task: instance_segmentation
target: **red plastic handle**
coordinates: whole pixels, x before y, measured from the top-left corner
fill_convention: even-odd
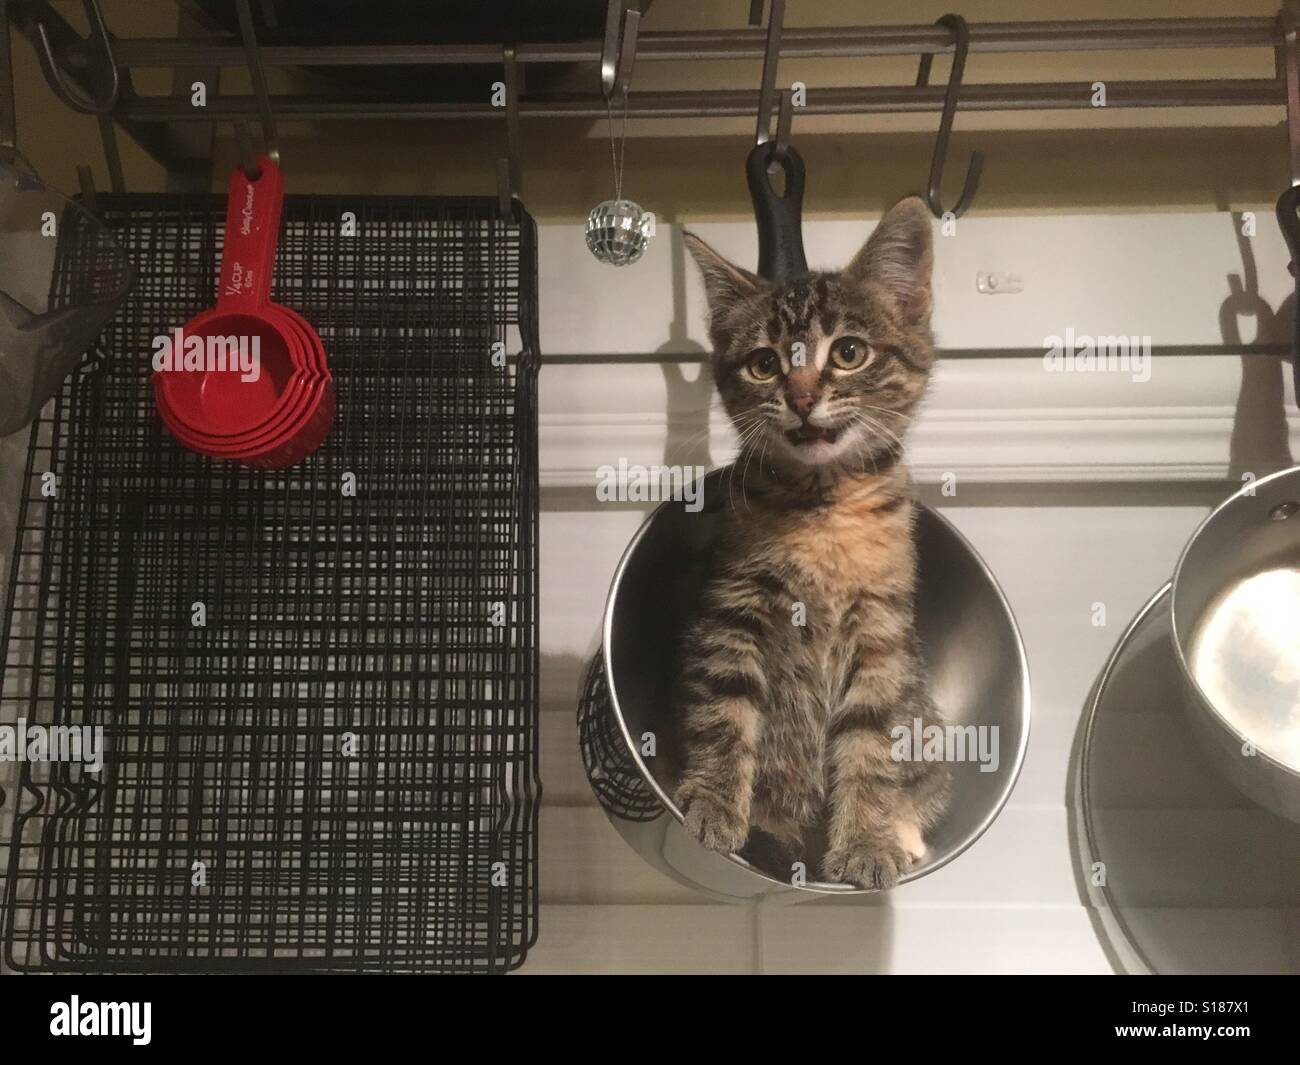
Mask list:
[[[250,180],[239,166],[233,170],[229,184],[225,235],[217,302],[221,310],[255,313],[270,301],[273,271],[284,195],[284,177],[278,166],[267,157],[258,157],[260,173],[256,180]]]

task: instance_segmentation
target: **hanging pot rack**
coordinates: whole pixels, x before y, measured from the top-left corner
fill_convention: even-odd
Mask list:
[[[97,115],[114,188],[119,190],[121,166],[111,122],[117,124],[171,172],[201,172],[204,161],[180,154],[167,126],[223,122],[239,125],[258,118],[268,130],[272,114],[285,121],[506,119],[508,154],[497,162],[498,195],[503,207],[520,187],[519,126],[522,119],[600,119],[607,114],[612,90],[634,119],[698,119],[758,116],[763,130],[774,98],[781,97],[777,144],[786,146],[791,118],[790,94],[774,91],[779,59],[918,55],[921,63],[915,85],[806,87],[800,115],[860,115],[940,112],[942,117],[928,196],[933,210],[941,204],[936,181],[955,111],[1094,110],[1094,82],[962,84],[960,70],[968,53],[1073,52],[1146,49],[1273,48],[1277,60],[1272,78],[1106,80],[1106,109],[1270,106],[1286,101],[1285,56],[1286,16],[1262,17],[1047,21],[969,25],[953,15],[926,26],[784,28],[784,0],[751,0],[749,26],[725,30],[638,32],[639,10],[628,0],[608,0],[604,38],[547,43],[447,44],[442,43],[259,45],[246,3],[239,4],[239,34],[219,28],[203,38],[113,38],[95,0],[83,0],[91,33],[84,40],[46,0],[13,0],[10,15],[36,48],[51,89],[70,107]],[[341,91],[327,95],[270,94],[265,71],[273,67],[344,67],[360,65],[382,67],[459,65],[500,67],[507,86],[507,106],[478,102],[401,99],[375,92]],[[759,90],[684,90],[626,93],[633,62],[763,59],[763,79]],[[253,95],[216,94],[198,109],[183,94],[140,96],[131,83],[134,68],[220,69],[245,65],[253,79]],[[527,67],[550,64],[595,66],[590,92],[563,95],[527,92]],[[939,54],[954,54],[953,72],[947,85],[928,85],[931,60]],[[978,175],[978,152],[955,215],[968,206]]]
[[[613,48],[618,65],[653,62],[764,60],[763,85],[758,89],[639,91],[626,98],[627,116],[638,119],[705,119],[761,116],[780,97],[779,144],[790,134],[789,94],[772,92],[776,61],[784,59],[853,58],[913,55],[922,58],[965,52],[987,54],[1271,48],[1276,56],[1273,77],[1105,81],[1106,109],[1285,106],[1288,102],[1288,28],[1294,23],[1287,8],[1276,18],[1255,17],[1077,20],[969,24],[963,41],[949,24],[783,28],[781,0],[751,0],[750,26],[722,30],[633,32],[614,28],[631,6],[627,0],[610,0],[605,38],[556,42],[259,45],[246,26],[241,36],[220,30],[204,37],[150,38],[96,38],[97,0],[83,0],[93,33],[84,40],[46,0],[17,0],[9,5],[16,27],[36,45],[48,81],[62,99],[74,93],[96,100],[108,72],[96,69],[96,56],[110,55],[121,84],[109,107],[96,107],[114,189],[120,189],[120,162],[112,128],[115,123],[169,169],[192,171],[204,161],[177,156],[173,139],[159,133],[169,124],[267,122],[270,114],[282,121],[505,119],[507,152],[497,163],[498,193],[504,212],[520,181],[519,126],[521,119],[602,119],[609,109],[604,86]],[[959,83],[959,100],[949,101],[952,85],[930,85],[920,76],[914,85],[807,87],[799,115],[941,114],[955,105],[964,111],[1093,110],[1094,82]],[[270,94],[264,73],[269,68],[448,66],[493,66],[505,72],[508,107],[482,102],[418,100],[341,89],[328,95]],[[132,69],[215,69],[244,66],[253,74],[253,95],[214,95],[203,109],[193,108],[185,96],[140,96],[133,90]],[[563,95],[527,92],[527,67],[550,64],[593,66],[590,91]],[[979,358],[1022,354],[976,349],[944,352],[945,357]],[[1227,355],[1219,344],[1169,350],[1168,354]],[[1291,142],[1300,142],[1300,116],[1293,105],[1286,113]],[[1270,344],[1244,349],[1257,354],[1284,354],[1290,349]],[[626,93],[627,76],[621,76],[615,94]],[[761,26],[766,6],[772,8],[768,26]],[[668,361],[696,361],[695,354]]]
[[[1283,33],[1278,19],[1240,17],[970,24],[969,53],[999,53],[1283,47]],[[260,67],[503,65],[504,44],[262,45],[256,50]],[[952,54],[956,46],[952,30],[939,24],[889,27],[828,27],[782,30],[779,57],[788,59]],[[1106,108],[1143,108],[1281,105],[1286,99],[1280,70],[1272,79],[1106,80]],[[503,110],[486,99],[477,103],[394,99],[375,93],[340,92],[336,95],[271,96],[275,114],[286,120],[501,118]],[[592,64],[591,92],[575,95],[520,94],[517,113],[524,118],[599,119],[607,112],[598,72],[607,43],[594,40],[554,43],[508,42],[520,71],[537,64]],[[200,39],[112,38],[112,52],[118,69],[246,66],[250,57],[243,42],[224,33]],[[770,34],[763,28],[726,30],[642,32],[635,41],[635,62],[763,59]],[[809,86],[800,114],[870,114],[938,112],[944,107],[945,86]],[[111,114],[128,131],[137,123],[231,121],[259,116],[257,96],[221,96],[199,110],[177,96],[136,96],[127,78]],[[973,111],[1093,109],[1091,83],[1042,82],[962,85],[960,108]],[[718,118],[755,115],[759,94],[746,89],[637,92],[629,101],[630,118]],[[87,60],[88,43],[44,0],[28,0],[17,7],[17,26],[35,40],[43,29],[68,81],[83,89],[93,66]]]

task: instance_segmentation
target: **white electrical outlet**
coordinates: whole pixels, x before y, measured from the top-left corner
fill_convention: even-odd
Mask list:
[[[978,291],[983,294],[1010,294],[1022,292],[1024,287],[1023,279],[1019,275],[1005,272],[983,271],[976,274],[976,286]]]

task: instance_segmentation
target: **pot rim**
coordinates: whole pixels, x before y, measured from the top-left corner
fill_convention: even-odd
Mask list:
[[[913,504],[938,520],[971,556],[990,585],[1010,625],[1021,682],[1021,727],[1010,773],[997,799],[973,831],[939,861],[899,877],[898,886],[921,878],[944,867],[967,850],[982,837],[1004,809],[1018,781],[1026,755],[1032,720],[1032,702],[1028,661],[1023,639],[1014,613],[998,581],[980,554],[951,521],[916,498]],[[643,521],[621,555],[609,588],[601,625],[601,656],[606,678],[606,688],[623,741],[640,773],[665,808],[679,824],[684,824],[684,817],[644,761],[630,733],[619,701],[611,652],[614,607],[624,574],[639,544],[662,511],[677,504],[671,500],[660,503]],[[865,889],[848,884],[809,880],[805,885],[796,885],[769,875],[734,853],[723,855],[719,856],[767,882],[788,889],[826,895],[879,894],[878,889]],[[719,467],[705,474],[701,481],[720,472],[727,467]]]
[[[1280,761],[1258,745],[1228,720],[1201,687],[1190,667],[1184,650],[1185,638],[1190,641],[1191,634],[1180,631],[1178,623],[1178,595],[1181,577],[1191,551],[1203,534],[1219,516],[1243,498],[1253,498],[1258,487],[1292,476],[1300,477],[1300,465],[1293,465],[1244,484],[1215,507],[1198,525],[1183,547],[1170,580],[1170,624],[1175,652],[1180,672],[1215,724],[1238,743],[1250,742],[1255,748],[1255,757],[1295,779],[1300,787],[1300,769]]]
[[[1148,975],[1157,972],[1132,932],[1120,911],[1114,906],[1109,886],[1091,887],[1087,884],[1086,863],[1098,860],[1098,843],[1092,815],[1091,789],[1088,771],[1096,727],[1097,713],[1112,676],[1119,665],[1134,636],[1149,617],[1171,593],[1173,581],[1166,581],[1136,613],[1110,652],[1088,698],[1084,718],[1084,734],[1078,762],[1078,776],[1076,782],[1077,807],[1082,823],[1083,833],[1074,833],[1075,853],[1081,860],[1085,894],[1096,891],[1107,905],[1090,907],[1108,929],[1115,932],[1134,957],[1120,959],[1126,971],[1138,968]]]

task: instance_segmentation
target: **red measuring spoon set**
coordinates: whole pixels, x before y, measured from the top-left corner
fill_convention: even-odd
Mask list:
[[[224,245],[216,307],[193,317],[171,342],[172,360],[153,375],[155,405],[167,429],[187,449],[216,458],[229,459],[260,469],[283,468],[302,460],[323,443],[333,423],[337,405],[321,339],[302,315],[271,301],[271,286],[284,193],[284,176],[276,164],[262,156],[255,180],[236,167],[230,179]]]

